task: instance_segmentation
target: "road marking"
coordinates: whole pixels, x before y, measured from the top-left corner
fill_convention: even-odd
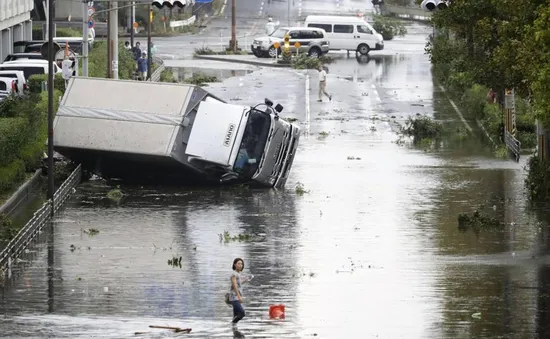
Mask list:
[[[306,137],[309,136],[310,126],[310,80],[308,71],[306,70],[305,92],[306,93],[305,98],[305,109],[306,117],[305,121],[306,125],[306,129],[305,133]]]
[[[452,99],[448,96],[446,91],[444,87],[441,85],[439,85],[440,89],[444,92],[447,98],[458,115],[462,121],[465,125],[468,131],[471,133],[474,131],[472,129],[465,119],[463,115],[457,106]]]

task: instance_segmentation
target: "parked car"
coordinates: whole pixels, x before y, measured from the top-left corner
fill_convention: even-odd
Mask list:
[[[19,94],[18,84],[17,83],[17,79],[14,78],[0,77],[0,100],[2,100],[6,97],[12,94]]]
[[[15,61],[5,62],[0,65],[0,70],[19,70],[24,72],[25,79],[29,79],[30,76],[37,74],[48,74],[48,60],[17,60]],[[61,69],[53,62],[54,73],[60,73]]]
[[[295,27],[281,27],[268,36],[255,38],[251,46],[253,54],[257,57],[275,57],[281,53],[281,47],[284,43],[284,38],[287,33],[290,39],[289,38],[291,52],[295,53],[296,49],[295,46],[296,42],[300,42],[299,53],[305,53],[312,57],[319,57],[324,54],[328,53],[330,47],[328,41],[325,36],[325,32],[321,29],[317,28]],[[280,47],[276,48],[274,43],[278,43]]]
[[[19,90],[20,93],[24,93],[28,88],[23,71],[17,70],[0,70],[0,77],[5,78],[13,78],[18,80],[18,84]]]
[[[350,16],[320,16],[310,15],[306,17],[305,24],[306,27],[314,27],[323,29],[326,32],[325,37],[330,43],[330,50],[340,50],[355,51],[363,55],[367,54],[372,50],[381,50],[385,47],[382,35],[377,32],[371,25],[362,18]]]
[[[44,59],[40,53],[15,53],[13,54],[9,54],[4,60],[4,62],[13,61],[23,59],[29,59],[36,60],[36,59],[40,60]]]

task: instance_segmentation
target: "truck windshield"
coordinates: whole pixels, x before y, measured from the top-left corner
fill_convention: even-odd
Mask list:
[[[247,178],[251,178],[257,170],[264,151],[271,125],[271,117],[268,115],[257,110],[254,109],[250,111],[250,115],[246,125],[242,141],[233,170],[238,173]]]

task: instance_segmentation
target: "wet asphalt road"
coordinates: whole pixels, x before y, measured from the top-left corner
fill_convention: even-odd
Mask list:
[[[268,17],[272,17],[275,22],[279,22],[281,26],[300,26],[307,15],[320,15],[343,14],[355,15],[359,12],[369,16],[374,10],[371,1],[343,0],[237,0],[236,31],[239,46],[247,51],[255,36],[265,35],[265,26]],[[158,56],[165,59],[187,59],[192,58],[195,49],[210,48],[215,51],[221,51],[228,47],[231,36],[231,0],[228,0],[223,13],[220,17],[215,18],[203,29],[198,34],[170,37],[154,37],[153,41],[158,49]],[[137,39],[142,45],[146,47],[146,39]]]
[[[451,130],[465,128],[432,76],[423,48],[429,29],[416,24],[409,28],[410,35],[387,43],[385,51],[360,60],[336,53],[337,63],[330,65],[327,90],[333,94],[333,102],[316,102],[317,72],[274,69],[241,70],[239,75],[211,85],[207,89],[232,102],[255,105],[267,96],[285,106],[283,116],[297,118],[304,131],[286,189],[278,191],[231,189],[188,189],[172,187],[120,187],[127,195],[117,203],[105,198],[112,186],[96,180],[82,185],[54,223],[53,241],[46,231],[37,247],[32,249],[13,283],[1,292],[0,337],[129,338],[137,331],[151,331],[143,337],[162,338],[181,336],[168,331],[147,329],[149,325],[192,327],[190,338],[469,338],[549,338],[548,213],[530,211],[522,193],[525,157],[518,163],[494,159],[476,136],[447,138],[440,148],[419,148],[397,142],[396,125],[419,113],[435,117]],[[247,316],[234,332],[230,325],[231,311],[223,302],[223,293],[228,289],[231,261],[237,256],[245,258],[246,270],[256,277],[244,291]],[[461,233],[457,227],[457,213],[474,211],[482,203],[507,224],[503,230]],[[269,304],[286,304],[286,321],[268,320]],[[253,238],[244,242],[219,240],[225,230],[231,235],[248,234]],[[166,261],[181,257],[181,267],[172,267]],[[53,261],[53,279],[48,280],[48,259]],[[307,192],[300,196],[294,187],[300,182]],[[96,228],[100,232],[93,237],[82,231]]]

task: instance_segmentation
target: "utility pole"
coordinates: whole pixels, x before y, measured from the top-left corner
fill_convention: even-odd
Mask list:
[[[54,92],[54,67],[53,69],[54,55],[53,41],[54,31],[53,19],[54,7],[53,0],[48,0],[48,75],[47,87],[48,91],[48,183],[47,198],[51,203],[51,208],[50,213],[52,217],[54,214],[54,175],[53,142],[54,133],[53,132],[53,114]]]
[[[151,68],[152,64],[151,51],[151,28],[153,20],[153,10],[150,4],[147,5],[148,13],[148,21],[147,26],[148,24],[147,31],[148,29],[147,40],[147,76],[146,80],[151,80]]]
[[[118,72],[118,26],[118,5],[117,1],[111,1],[111,9],[109,12],[109,28],[110,44],[111,58],[111,62],[109,66],[111,69],[111,78],[115,79],[119,79]]]
[[[133,1],[132,0],[131,5],[132,5],[130,11],[130,22],[131,20],[130,29],[130,40],[131,48],[135,47],[134,46],[134,29],[135,13],[135,2]]]
[[[236,38],[236,0],[232,0],[232,23],[231,34],[230,49],[235,53],[237,52],[238,48],[238,46]]]
[[[107,9],[108,13],[107,18],[107,51],[106,78],[111,78],[111,65],[112,61],[111,42],[111,28],[110,30],[111,22],[111,18],[109,14],[111,9],[111,2],[107,2]]]
[[[291,27],[290,21],[292,20],[290,20],[291,16],[291,8],[290,1],[292,0],[287,0],[288,8],[288,27]]]
[[[82,76],[87,77],[88,75],[88,19],[88,2],[87,0],[83,0],[83,35],[82,58]]]

